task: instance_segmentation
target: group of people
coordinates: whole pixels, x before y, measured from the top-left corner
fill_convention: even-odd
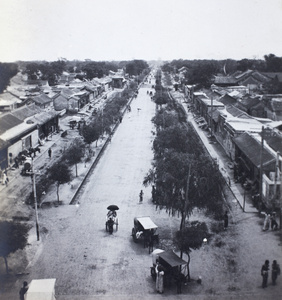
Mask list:
[[[263,264],[261,269],[262,283],[262,288],[266,288],[267,286],[268,281],[269,265],[269,260],[266,260],[264,264]],[[276,285],[276,281],[279,274],[280,276],[280,267],[276,260],[273,260],[271,274],[272,284],[275,285]]]
[[[273,213],[269,214],[271,213],[265,213],[265,217],[263,227],[263,231],[265,231],[271,228],[273,230],[279,229],[278,228],[278,224],[276,220],[276,214],[274,211]]]

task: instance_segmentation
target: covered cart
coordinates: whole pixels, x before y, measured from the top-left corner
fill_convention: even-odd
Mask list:
[[[151,275],[154,280],[156,279],[156,267],[158,262],[162,267],[164,271],[164,283],[167,287],[168,286],[174,281],[180,280],[185,281],[185,280],[187,273],[187,262],[185,261],[172,251],[166,251],[159,249],[157,249],[153,251],[152,255],[152,259],[153,265],[151,268]]]
[[[151,249],[153,249],[153,247],[154,243],[158,243],[159,241],[159,235],[157,234],[157,230],[158,226],[152,221],[150,217],[146,216],[142,217],[135,217],[134,220],[134,226],[132,229],[132,234],[133,240],[136,244],[139,240],[143,239],[144,247],[149,247],[149,254]]]
[[[26,300],[56,300],[55,295],[55,285],[56,279],[40,279],[36,280],[32,280],[29,286],[28,290],[26,294]]]

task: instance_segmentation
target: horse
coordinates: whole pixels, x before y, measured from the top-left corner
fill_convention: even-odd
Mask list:
[[[36,156],[36,152],[39,152],[40,154],[41,151],[39,147],[40,146],[38,146],[34,148],[30,148],[29,151],[29,156],[32,157],[32,154],[34,158]]]

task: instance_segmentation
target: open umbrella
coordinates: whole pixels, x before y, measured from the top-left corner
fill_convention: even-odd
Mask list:
[[[107,207],[107,209],[112,211],[117,210],[119,210],[119,207],[116,205],[111,205]]]

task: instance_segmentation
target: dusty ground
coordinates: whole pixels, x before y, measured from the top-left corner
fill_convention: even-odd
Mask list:
[[[203,281],[200,286],[194,280],[183,288],[183,294],[178,296],[174,287],[167,289],[163,295],[156,294],[149,270],[151,259],[146,249],[132,243],[127,235],[128,228],[121,227],[117,233],[111,237],[112,242],[117,241],[115,248],[116,252],[125,251],[121,244],[126,243],[128,249],[125,255],[117,257],[112,250],[106,247],[100,250],[102,246],[106,246],[108,240],[103,227],[97,231],[97,238],[102,237],[102,245],[96,245],[90,240],[89,245],[97,248],[97,257],[85,247],[82,252],[89,258],[74,256],[70,253],[79,253],[79,249],[83,242],[82,238],[91,234],[87,232],[76,234],[75,225],[78,221],[83,224],[88,222],[85,218],[90,207],[91,195],[83,200],[88,205],[79,207],[67,205],[75,190],[77,181],[70,185],[62,187],[63,205],[56,207],[52,206],[41,209],[39,213],[41,228],[41,240],[37,243],[34,226],[31,231],[29,240],[30,244],[24,251],[19,251],[9,258],[10,276],[4,276],[4,265],[0,263],[1,285],[0,299],[17,299],[17,293],[22,281],[28,279],[28,281],[38,275],[44,276],[50,272],[48,264],[53,265],[54,270],[60,269],[60,264],[66,264],[70,262],[76,262],[77,268],[69,270],[71,281],[75,281],[75,276],[82,278],[91,274],[85,286],[81,286],[79,282],[72,286],[67,284],[63,279],[59,279],[56,289],[58,293],[57,299],[102,299],[116,295],[115,299],[145,299],[166,297],[171,298],[179,298],[206,299],[275,299],[282,295],[282,289],[281,276],[276,287],[271,285],[266,289],[261,289],[261,282],[260,269],[265,259],[276,259],[282,266],[281,232],[262,231],[262,225],[263,219],[253,213],[243,213],[239,205],[233,202],[233,196],[229,193],[228,200],[232,208],[229,227],[227,231],[222,231],[212,236],[207,245],[198,250],[191,252],[191,263],[190,267],[192,279],[196,279],[200,275]],[[8,187],[1,190],[1,218],[7,218],[17,215],[31,215],[30,224],[34,225],[34,211],[25,206],[21,200],[21,194],[30,188],[30,178],[17,177]],[[153,215],[159,227],[162,247],[170,247],[172,234],[179,226],[179,219],[168,217],[165,212],[154,212],[154,208],[150,200],[150,192],[145,190],[144,204],[142,208],[132,204],[120,214],[124,224],[130,209]],[[106,266],[113,266],[121,277],[115,278],[106,269],[96,270],[97,266],[104,263],[109,253],[113,253]],[[191,218],[207,222],[211,228],[215,226],[212,221],[196,211]],[[103,278],[107,278],[118,284],[117,288],[110,287],[110,281],[107,285],[108,290],[98,289],[104,285]],[[59,241],[63,244],[55,246],[58,256],[48,257],[48,251],[54,253],[50,248],[54,241]],[[131,273],[132,267],[131,258],[135,259],[142,272]],[[54,158],[59,154],[62,147],[54,138]],[[85,164],[79,164],[79,173],[81,178],[88,168]],[[56,199],[55,191],[51,190],[46,197],[47,202]],[[44,152],[40,163],[48,163],[47,153]],[[130,296],[119,295],[118,291],[127,291]],[[60,249],[70,249],[64,255],[60,254]],[[104,218],[97,210],[97,221]],[[96,289],[95,296],[90,293],[91,289]],[[111,187],[105,187],[100,191],[104,192]],[[129,193],[133,197],[133,190],[129,189]],[[130,254],[131,249],[135,250],[134,255]],[[136,108],[144,104],[138,102]],[[92,264],[87,260],[92,256]],[[91,276],[97,281],[92,283]],[[141,176],[138,174],[132,173],[132,176]],[[86,194],[90,192],[90,188],[86,189]],[[98,197],[97,202],[104,201]]]

